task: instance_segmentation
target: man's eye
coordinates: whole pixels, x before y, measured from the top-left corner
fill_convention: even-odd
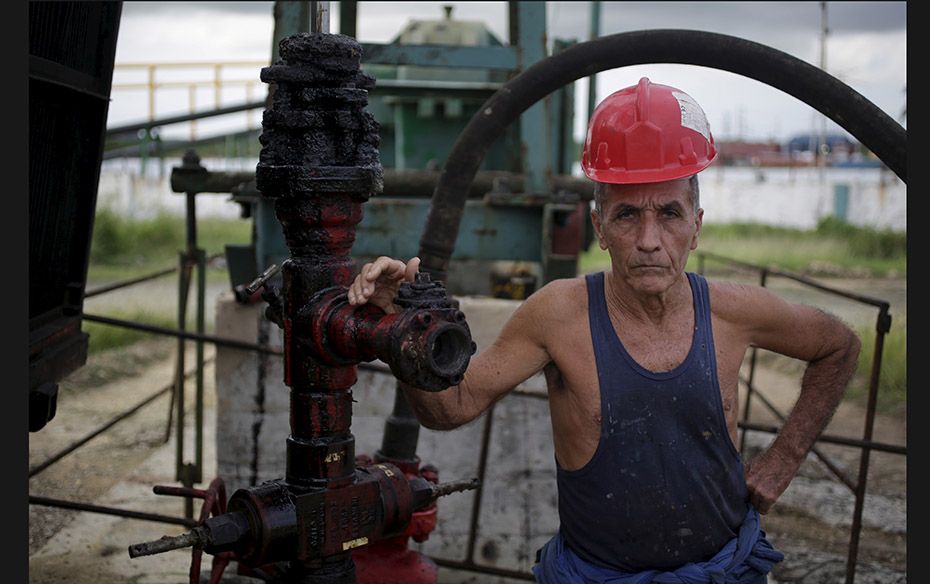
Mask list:
[[[667,209],[663,211],[663,215],[667,217],[678,217],[679,215],[678,211],[673,209]]]

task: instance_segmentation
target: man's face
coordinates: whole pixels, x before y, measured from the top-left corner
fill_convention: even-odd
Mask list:
[[[592,210],[592,219],[600,247],[610,253],[614,274],[636,291],[648,294],[662,293],[670,288],[684,271],[690,251],[696,248],[702,222],[703,210],[694,211],[687,178],[668,182],[640,184],[607,184],[602,199],[601,213]]]

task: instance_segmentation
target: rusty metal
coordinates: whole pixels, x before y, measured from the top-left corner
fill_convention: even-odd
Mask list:
[[[192,546],[214,553],[235,552],[235,556],[250,565],[257,566],[299,558],[306,562],[337,556],[369,542],[399,533],[407,526],[415,509],[425,507],[441,496],[476,488],[478,479],[455,481],[445,484],[435,484],[421,477],[409,478],[397,466],[381,463],[358,468],[353,485],[344,488],[296,490],[284,480],[268,481],[256,487],[236,490],[226,506],[211,507],[215,513],[209,518],[202,510],[201,519],[190,533],[129,546],[130,557],[136,557]],[[172,487],[156,487],[155,493],[205,498],[205,508],[221,497],[195,489]]]
[[[878,387],[884,338],[891,325],[890,305],[887,301],[831,287],[806,277],[786,271],[761,266],[706,252],[698,252],[698,258],[707,258],[762,273],[762,283],[764,287],[768,275],[783,277],[830,294],[873,306],[880,310],[876,318],[876,337],[870,376],[868,399],[862,441],[825,436],[818,437],[818,441],[840,443],[860,448],[862,452],[860,459],[859,472],[855,482],[845,476],[836,465],[814,447],[812,451],[840,481],[853,491],[855,499],[846,569],[846,584],[851,584],[854,580],[862,522],[862,516],[871,450],[880,450],[906,455],[906,448],[901,446],[885,445],[871,441],[876,412]],[[754,395],[783,422],[785,417],[776,407],[756,390]],[[738,423],[746,429],[757,429],[745,419],[748,415],[748,403],[743,419]],[[752,396],[752,381],[741,378]]]
[[[131,558],[151,555],[192,546],[192,560],[189,576],[189,584],[201,584],[200,571],[203,548],[207,546],[216,546],[219,542],[229,539],[231,530],[235,534],[236,525],[230,521],[231,517],[225,516],[227,506],[225,485],[221,478],[214,478],[205,490],[188,487],[180,487],[156,485],[153,489],[154,494],[185,497],[189,502],[196,498],[203,499],[197,525],[190,532],[176,536],[164,536],[158,540],[130,545],[127,550]],[[231,552],[217,552],[213,559],[209,584],[218,584],[226,567],[233,558]],[[219,520],[208,524],[211,515]]]
[[[862,440],[827,434],[821,434],[817,439],[818,442],[860,448],[860,449],[867,448],[871,450],[900,455],[907,456],[907,448],[904,446],[879,442]],[[775,434],[782,430],[779,426],[764,424],[739,422],[738,426],[744,429]]]
[[[116,290],[140,283],[148,281],[177,272],[177,266],[163,269],[158,271],[134,278],[99,287],[89,291],[85,292],[84,297],[85,299]]]
[[[134,558],[161,553],[177,549],[189,547],[201,547],[207,544],[209,540],[208,532],[203,527],[195,527],[192,531],[176,536],[163,536],[158,540],[130,545],[128,549],[130,557]]]
[[[363,109],[374,80],[358,71],[360,48],[354,40],[336,35],[306,34],[289,37],[280,43],[282,61],[263,70],[261,79],[277,83],[271,109],[265,113],[263,148],[255,179],[262,196],[272,198],[291,255],[282,265],[285,344],[285,383],[292,388],[292,433],[288,440],[287,488],[318,487],[296,498],[301,532],[297,554],[286,554],[295,572],[309,575],[324,570],[329,577],[354,581],[354,567],[349,550],[390,534],[404,525],[371,515],[381,509],[373,499],[393,492],[386,510],[408,522],[413,511],[420,507],[396,498],[423,479],[407,477],[398,467],[383,463],[354,470],[354,438],[350,432],[351,404],[348,390],[356,380],[354,363],[381,358],[399,378],[436,390],[458,382],[474,348],[462,314],[441,303],[414,308],[390,315],[371,305],[350,307],[344,294],[353,272],[349,255],[361,213],[360,204],[382,187],[382,171],[377,154],[377,122]],[[317,531],[343,525],[336,517],[320,516],[334,509],[356,508],[349,532],[322,534]],[[423,281],[412,284],[424,289],[410,295],[411,301],[430,300],[435,287]],[[319,558],[331,560],[325,569]]]
[[[828,469],[838,480],[848,487],[851,491],[855,492],[856,485],[830,458],[814,445],[811,448],[811,453],[815,455]],[[782,423],[786,422],[787,416],[783,413],[767,398],[759,390],[754,390],[754,394],[778,420]],[[748,381],[740,375],[740,379],[747,387],[747,391],[752,388]],[[742,436],[745,438],[745,431]]]
[[[278,319],[284,330],[284,380],[291,390],[291,433],[287,440],[286,477],[236,491],[230,499],[227,512],[206,519],[189,537],[155,545],[163,547],[190,544],[213,554],[230,552],[248,566],[260,567],[272,562],[289,562],[288,581],[355,582],[352,549],[404,533],[416,511],[432,505],[436,497],[477,487],[476,480],[437,485],[422,476],[410,476],[392,463],[377,463],[356,469],[351,424],[351,391],[358,363],[381,358],[398,377],[434,391],[459,382],[475,347],[463,315],[446,297],[443,286],[424,277],[403,286],[397,303],[404,309],[391,315],[372,305],[349,307],[345,292],[355,270],[349,253],[361,215],[361,203],[381,188],[382,172],[377,153],[377,122],[364,108],[373,79],[359,72],[360,48],[355,40],[338,35],[303,33],[284,38],[280,44],[281,60],[262,70],[262,81],[275,83],[275,92],[263,120],[262,149],[256,171],[256,184],[263,196],[273,201],[290,254],[281,266],[282,283]]]
[[[872,437],[876,407],[884,338],[890,328],[891,320],[886,303],[881,309],[876,322],[876,338],[870,379],[866,418],[863,436],[863,441],[870,441]],[[856,498],[851,531],[847,569],[846,584],[852,584],[855,572],[859,540],[862,523],[862,517],[871,448],[864,445],[861,455],[859,471],[855,493]]]
[[[125,134],[134,134],[140,130],[149,130],[157,127],[191,121],[195,120],[251,110],[256,109],[264,108],[266,104],[264,100],[256,101],[200,112],[167,117],[161,118],[139,123],[128,124],[107,129],[106,134],[108,138]]]
[[[275,264],[273,264],[263,272],[244,288],[244,292],[250,295],[255,294],[259,289],[265,285],[267,281],[280,271],[280,267]]]
[[[295,333],[308,339],[313,356],[321,362],[336,367],[377,358],[389,364],[392,372],[399,380],[422,390],[439,391],[461,382],[470,357],[477,347],[471,339],[464,314],[446,301],[444,289],[439,282],[430,282],[427,274],[418,274],[416,283],[402,283],[396,303],[408,309],[392,314],[385,314],[381,309],[369,304],[358,307],[349,305],[345,289],[341,287],[327,288],[318,293],[299,314],[299,322],[308,324],[307,328],[295,327]]]
[[[29,470],[28,477],[31,478],[40,473],[69,454],[104,432],[132,415],[147,405],[153,402],[158,398],[172,390],[174,384],[169,384],[129,409],[118,415],[105,424],[51,456],[43,462]],[[186,374],[188,377],[194,374],[196,370],[189,370]],[[205,364],[212,362],[214,358],[205,359]]]
[[[495,405],[492,404],[486,412],[482,435],[482,439],[479,460],[478,478],[481,484],[484,484],[488,458],[490,441]],[[469,526],[469,537],[466,554],[466,564],[473,566],[475,565],[474,556],[476,545],[477,533],[483,489],[479,487],[476,491]]]
[[[103,316],[84,313],[82,319],[102,324],[157,334],[182,338],[190,340],[198,340],[218,346],[276,356],[284,356],[283,350],[259,344],[241,341],[210,335],[185,332],[170,328]],[[391,373],[388,367],[370,363],[357,363],[358,368],[384,373]]]
[[[886,311],[890,308],[890,304],[884,300],[825,285],[811,278],[790,272],[774,268],[762,266],[734,259],[708,252],[696,252],[701,256],[744,268],[753,271],[765,271],[770,275],[777,276],[792,280],[831,294],[843,297],[860,303],[867,304]]]
[[[410,539],[418,543],[425,542],[438,523],[438,506],[434,503],[414,512],[406,528],[397,536],[382,539],[353,551],[353,560],[356,566],[357,584],[435,584],[438,576],[438,565],[423,554],[407,547]],[[398,379],[395,384],[395,398],[392,412],[385,422],[381,448],[374,454],[374,458],[364,455],[356,455],[356,466],[366,466],[374,463],[390,463],[401,469],[409,478],[420,477],[434,484],[439,482],[438,468],[429,464],[421,466],[421,461],[416,452],[420,425],[406,397],[404,384]],[[411,387],[408,391],[417,391]]]
[[[748,421],[750,416],[751,408],[750,408],[754,390],[754,384],[753,384],[757,362],[758,347],[752,346],[750,350],[750,363],[748,379],[745,384],[747,393],[742,416],[743,421]],[[739,451],[742,456],[745,453],[746,439],[747,434],[743,432],[740,438]],[[760,286],[765,288],[768,274],[767,268],[760,271]],[[784,417],[777,413],[780,421],[784,422]]]
[[[30,495],[29,504],[68,509],[122,517],[192,527],[196,526],[197,522],[187,518],[169,516],[158,514],[123,509],[84,503]]]
[[[204,334],[193,333],[170,328],[103,316],[88,314],[82,314],[83,320],[147,332],[189,340],[198,340],[220,346],[231,348],[275,355],[283,355],[282,350],[256,344]]]

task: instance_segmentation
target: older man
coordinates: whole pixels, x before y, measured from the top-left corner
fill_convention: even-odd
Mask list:
[[[540,582],[765,582],[772,564],[782,559],[760,528],[759,513],[766,513],[792,480],[813,443],[831,417],[854,370],[860,343],[852,331],[833,317],[808,306],[788,303],[763,288],[709,280],[684,270],[691,250],[697,247],[703,219],[697,175],[717,154],[703,110],[685,92],[643,78],[637,85],[615,92],[597,107],[589,125],[582,162],[585,174],[595,182],[595,204],[591,217],[599,245],[612,258],[609,271],[550,282],[524,301],[504,326],[494,344],[473,358],[461,384],[439,393],[408,391],[406,395],[422,425],[446,431],[471,421],[524,380],[542,369],[547,381],[556,461],[560,530],[540,552],[534,572]],[[750,345],[806,361],[799,399],[772,445],[745,466],[736,447],[739,368]],[[364,266],[348,291],[350,303],[372,302],[390,312],[400,282],[413,279],[420,262],[382,257]]]

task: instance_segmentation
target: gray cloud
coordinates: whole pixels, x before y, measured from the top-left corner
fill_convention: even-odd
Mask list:
[[[268,57],[274,2],[130,2],[124,2],[119,59],[134,61],[162,61],[199,59],[260,59]],[[813,64],[819,63],[821,2],[732,2],[602,2],[601,35],[657,28],[686,28],[732,35],[773,47]],[[904,108],[906,75],[906,2],[828,2],[828,70],[897,119]],[[708,114],[717,130],[736,129],[741,115],[748,130],[763,133],[783,134],[811,126],[812,111],[799,102],[758,82],[710,69],[659,64],[640,69],[624,68],[599,74],[598,95],[637,81],[636,74],[652,72],[662,81],[690,88],[701,103],[708,102]],[[441,19],[443,4],[454,4],[454,19],[481,21],[505,43],[508,37],[507,2],[373,2],[358,3],[358,36],[364,42],[389,42],[410,19]],[[548,38],[588,40],[591,2],[547,2]],[[332,30],[338,32],[338,2],[331,2]],[[582,84],[577,87],[579,101],[586,93]]]

